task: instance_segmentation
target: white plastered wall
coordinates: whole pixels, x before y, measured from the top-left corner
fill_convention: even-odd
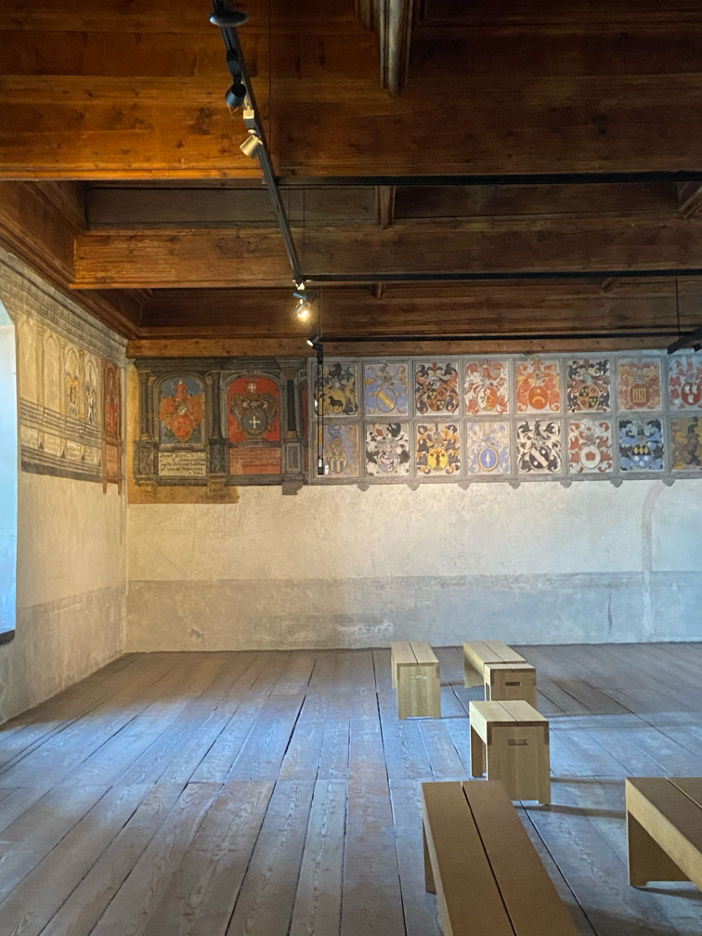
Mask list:
[[[422,485],[414,491],[405,486],[305,488],[295,497],[284,497],[278,488],[243,488],[238,505],[131,505],[128,512],[129,650],[386,646],[391,640],[420,636],[439,646],[487,635],[518,643],[580,642],[702,639],[702,483],[680,480],[670,487],[654,480],[622,483],[524,484],[515,489],[506,484],[475,485],[466,490],[451,484]]]

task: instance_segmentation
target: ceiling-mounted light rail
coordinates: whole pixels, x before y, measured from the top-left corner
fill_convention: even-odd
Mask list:
[[[341,335],[327,334],[316,339],[317,344],[396,343],[422,343],[433,342],[452,343],[469,342],[473,343],[492,342],[591,340],[651,338],[665,339],[676,333],[669,330],[647,331],[580,332],[564,333],[545,333],[446,335],[397,334],[393,335],[374,334],[354,335]],[[308,344],[316,350],[316,346],[308,339]]]
[[[310,284],[340,283],[355,284],[393,283],[397,284],[417,282],[437,283],[448,282],[530,280],[590,279],[639,278],[702,277],[702,268],[693,268],[667,269],[589,270],[536,271],[501,271],[417,272],[413,271],[353,273],[326,273],[307,274],[306,281]]]
[[[213,12],[209,20],[220,28],[226,51],[226,60],[233,82],[226,94],[227,103],[232,107],[244,106],[243,118],[249,134],[240,147],[247,157],[259,159],[269,196],[291,265],[296,286],[304,285],[304,275],[293,239],[288,217],[280,197],[277,178],[274,172],[263,125],[258,108],[238,35],[238,28],[248,20],[247,14],[232,9],[229,0],[213,0]]]
[[[668,353],[672,354],[680,350],[687,348],[692,348],[696,351],[702,350],[702,325],[692,332],[681,336],[667,348]]]

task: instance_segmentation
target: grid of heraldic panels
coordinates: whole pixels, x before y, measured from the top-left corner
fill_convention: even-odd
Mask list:
[[[311,483],[381,483],[522,481],[569,480],[624,480],[632,478],[702,477],[702,353],[638,352],[543,355],[493,355],[469,357],[325,359],[321,381],[316,382],[316,364],[310,362],[311,410],[311,451],[317,453],[316,400],[321,408],[320,430],[324,475],[310,474]]]

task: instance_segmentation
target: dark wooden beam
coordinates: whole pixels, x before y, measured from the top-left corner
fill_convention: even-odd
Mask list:
[[[298,238],[307,276],[338,274],[362,277],[370,284],[395,275],[399,281],[407,274],[514,273],[681,270],[697,268],[702,251],[702,224],[695,219],[685,220],[675,216],[613,216],[603,220],[596,217],[481,219],[471,223],[397,223],[385,231],[374,225],[307,228]],[[280,234],[271,228],[242,227],[222,230],[86,231],[75,238],[75,289],[115,288],[288,286],[291,277]]]
[[[101,321],[125,337],[135,336],[143,306],[147,297],[144,293],[132,290],[106,295],[98,289],[79,293],[71,292],[70,286],[75,276],[73,254],[75,237],[84,229],[85,220],[83,187],[77,183],[1,182],[0,187],[0,243],[61,292],[67,295]]]

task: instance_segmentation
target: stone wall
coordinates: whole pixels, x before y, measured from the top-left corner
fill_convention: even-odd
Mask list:
[[[238,504],[129,505],[128,523],[128,650],[160,650],[378,646],[417,635],[439,646],[486,635],[517,643],[702,640],[702,483],[682,479],[669,486],[658,480],[595,484],[472,485],[466,490],[450,484],[374,487],[304,487],[296,497],[282,497],[280,488],[242,487]]]
[[[0,296],[16,326],[19,365],[21,465],[18,495],[18,562],[16,639],[0,647],[0,722],[38,703],[124,652],[126,616],[126,496],[121,492],[122,424],[121,415],[125,343],[3,251],[0,255]]]

